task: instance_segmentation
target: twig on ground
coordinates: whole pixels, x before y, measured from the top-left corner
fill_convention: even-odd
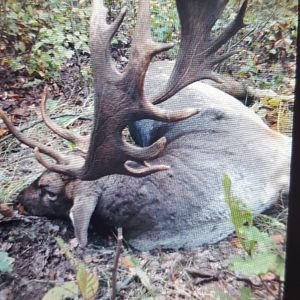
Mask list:
[[[278,294],[280,293],[275,293],[268,285],[263,279],[260,275],[259,277],[260,279],[262,284],[265,288],[274,298],[275,299],[281,300],[280,299]],[[279,284],[279,288],[280,290],[280,286]]]
[[[122,228],[118,228],[117,231],[117,242],[116,251],[113,269],[112,278],[112,287],[111,300],[115,300],[116,299],[117,291],[117,274],[119,262],[119,259],[121,250],[121,246],[123,238]]]
[[[224,271],[228,274],[232,276],[238,280],[238,281],[242,281],[249,284],[250,286],[255,287],[261,287],[262,283],[260,279],[257,278],[257,282],[256,282],[252,279],[246,276],[236,274],[229,271]]]

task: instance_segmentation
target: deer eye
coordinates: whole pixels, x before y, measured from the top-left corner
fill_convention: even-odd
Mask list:
[[[55,193],[48,191],[46,191],[47,197],[48,195],[49,200],[54,201],[57,199],[57,195]]]

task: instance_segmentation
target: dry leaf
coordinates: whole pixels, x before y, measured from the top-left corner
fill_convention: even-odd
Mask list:
[[[260,276],[261,280],[266,281],[271,281],[276,279],[276,275],[273,273],[269,272],[265,274]]]
[[[6,204],[0,204],[0,214],[4,216],[5,217],[12,217],[13,215],[13,209]]]
[[[135,267],[135,266],[131,259],[127,256],[126,257],[122,257],[120,261],[120,263],[121,265],[126,267],[130,269],[131,268]]]
[[[236,238],[232,240],[231,243],[234,247],[241,249],[243,248],[243,247],[239,239],[237,238]]]
[[[285,242],[284,236],[280,234],[276,234],[278,235],[274,235],[271,237],[274,243],[277,244],[284,244]]]
[[[6,129],[4,129],[0,128],[0,139],[8,134],[8,130]]]

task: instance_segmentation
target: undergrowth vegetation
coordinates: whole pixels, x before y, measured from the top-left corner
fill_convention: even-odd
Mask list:
[[[232,270],[247,276],[252,275],[263,275],[269,272],[273,272],[280,280],[284,280],[284,262],[285,260],[283,251],[278,249],[278,248],[274,241],[268,233],[260,230],[257,226],[254,225],[254,217],[252,212],[243,201],[244,200],[233,197],[231,190],[231,181],[228,175],[224,175],[223,184],[226,203],[229,205],[231,213],[231,219],[235,229],[236,234],[243,248],[248,255],[245,257],[234,257],[232,261]],[[285,225],[276,220],[271,217],[268,217],[270,221],[273,221],[271,226],[280,227],[282,234],[285,230]]]
[[[25,82],[25,86],[37,85],[44,80],[50,80],[59,81],[61,67],[72,59],[79,68],[81,79],[85,81],[91,81],[90,68],[83,62],[82,57],[89,56],[88,41],[88,26],[90,14],[90,0],[54,0],[46,1],[37,0],[27,1],[5,0],[0,3],[1,18],[0,23],[1,38],[0,45],[1,52],[0,63],[1,68],[8,68],[14,72],[21,72],[29,75],[31,82]],[[280,64],[287,64],[295,59],[295,48],[297,20],[297,1],[268,1],[256,0],[250,2],[245,18],[247,26],[224,47],[223,51],[228,51],[236,47],[240,47],[240,53],[219,68],[224,71],[230,69],[236,71],[240,77],[250,79],[260,87],[265,88],[284,82],[284,75],[281,71]],[[152,0],[152,30],[155,38],[160,41],[175,41],[176,47],[170,50],[167,57],[175,58],[178,47],[180,25],[177,14],[175,0]],[[112,48],[124,48],[128,49],[131,41],[128,34],[132,32],[135,22],[137,0],[107,0],[112,18],[116,15],[121,6],[127,5],[129,10],[123,26],[112,42]],[[214,29],[216,33],[220,33],[228,23],[228,21],[233,19],[241,1],[237,0],[231,0],[223,16],[217,23]],[[275,71],[263,80],[260,76],[266,63]],[[276,68],[280,71],[276,73]]]
[[[285,263],[285,254],[282,245],[277,245],[275,237],[279,237],[271,234],[278,229],[280,238],[283,239],[283,235],[286,229],[286,225],[269,216],[260,215],[259,219],[267,219],[268,225],[263,230],[254,224],[254,215],[243,200],[234,197],[231,189],[231,178],[225,173],[223,177],[224,198],[230,209],[231,219],[234,226],[238,241],[241,247],[245,252],[244,256],[236,255],[230,258],[229,269],[233,271],[237,276],[244,276],[249,279],[252,276],[257,276],[263,282],[265,276],[273,276],[275,280],[282,284],[284,279]],[[244,287],[239,290],[240,293],[239,298],[243,300],[257,299],[250,287]],[[221,300],[234,300],[228,293],[220,290],[215,293],[216,299]]]

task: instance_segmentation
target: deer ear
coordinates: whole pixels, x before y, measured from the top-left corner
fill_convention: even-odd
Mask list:
[[[75,235],[80,245],[83,247],[87,245],[88,237],[88,229],[90,222],[91,218],[96,207],[98,201],[98,197],[91,197],[87,199],[83,197],[78,197],[77,195],[74,199],[74,203],[72,209],[71,207],[70,216],[73,224]]]

